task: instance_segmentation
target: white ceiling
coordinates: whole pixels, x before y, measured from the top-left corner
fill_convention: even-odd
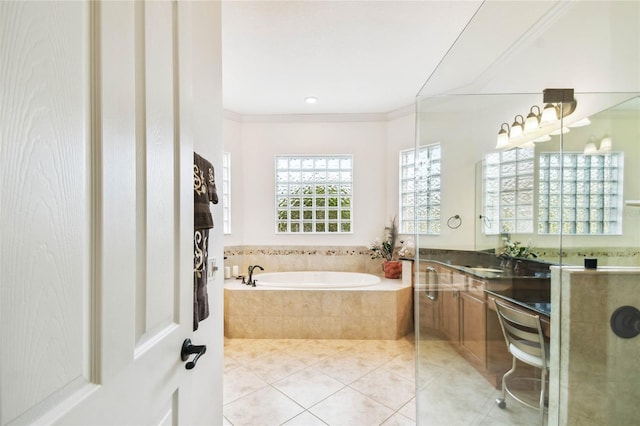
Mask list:
[[[478,0],[458,1],[362,1],[225,1],[222,5],[223,104],[225,109],[242,115],[271,114],[381,113],[385,113],[411,105],[420,89],[482,3]],[[318,103],[309,106],[304,100],[308,96],[318,97]]]

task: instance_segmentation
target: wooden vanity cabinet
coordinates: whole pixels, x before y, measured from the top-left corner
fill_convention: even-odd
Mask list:
[[[442,273],[445,278],[441,287],[440,296],[442,300],[442,331],[451,343],[457,346],[460,342],[460,294],[465,289],[466,283],[466,276],[458,271],[452,269],[446,268],[448,274]]]
[[[481,369],[487,368],[487,315],[486,302],[484,292],[486,286],[485,282],[471,277],[467,277],[467,290],[460,293],[460,345],[467,352],[466,357],[468,360]]]
[[[493,301],[494,297],[487,297],[485,290],[488,286],[495,291],[500,287],[502,293],[509,293],[518,290],[520,297],[526,291],[533,292],[531,298],[535,299],[545,295],[549,285],[548,281],[544,282],[533,281],[520,282],[515,280],[498,282],[485,279],[438,262],[420,262],[420,282],[425,284],[420,290],[420,329],[446,340],[481,374],[495,387],[499,390],[503,374],[511,367],[511,357],[508,353]],[[548,330],[548,321],[542,326]]]
[[[449,285],[442,289],[440,296],[442,300],[442,325],[441,329],[443,333],[451,343],[458,345],[460,340],[460,323],[459,290]]]

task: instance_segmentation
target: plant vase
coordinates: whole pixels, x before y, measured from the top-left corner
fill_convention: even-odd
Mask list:
[[[388,261],[384,261],[383,266],[384,274],[385,278],[390,279],[398,279],[401,277],[402,269],[402,262],[399,260],[390,260]]]

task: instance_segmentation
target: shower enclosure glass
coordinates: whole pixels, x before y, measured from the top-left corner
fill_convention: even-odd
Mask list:
[[[417,156],[439,145],[440,158],[436,174],[426,154],[416,165],[416,226],[439,214],[440,226],[425,226],[416,236],[414,291],[416,334],[416,399],[418,424],[537,424],[539,413],[507,396],[505,408],[498,407],[502,376],[512,365],[495,309],[494,299],[505,300],[516,308],[538,315],[550,347],[551,363],[546,387],[545,422],[549,424],[624,424],[633,422],[636,402],[640,397],[640,370],[634,359],[640,348],[640,337],[627,337],[611,323],[634,324],[633,309],[619,311],[620,306],[640,307],[640,135],[640,4],[636,2],[485,2],[417,96]],[[517,137],[513,127],[543,112],[547,105],[555,118]],[[539,397],[540,383],[520,382],[512,387],[525,399]],[[495,29],[495,16],[517,17],[515,24]],[[506,129],[512,137],[506,142],[497,140],[500,129]],[[524,376],[536,374],[533,369],[520,369]],[[599,26],[586,28],[584,22],[600,22]],[[597,260],[597,269],[591,269],[592,258]]]

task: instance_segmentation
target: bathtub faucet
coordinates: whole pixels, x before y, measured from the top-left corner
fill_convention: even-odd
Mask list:
[[[255,269],[258,268],[263,271],[264,271],[264,268],[262,266],[258,265],[248,266],[248,275],[249,273],[247,285],[251,285],[255,287],[256,285],[255,279],[252,280],[252,276]]]

